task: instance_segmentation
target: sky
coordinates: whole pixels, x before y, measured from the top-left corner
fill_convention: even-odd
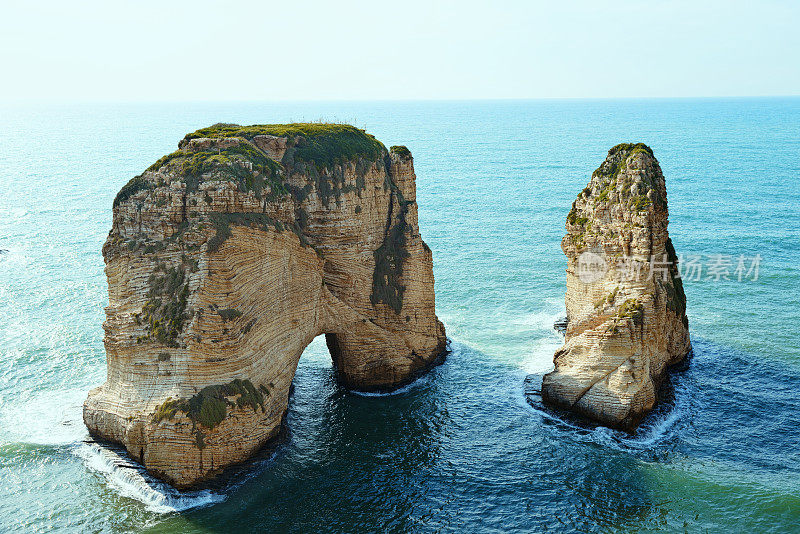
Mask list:
[[[49,1],[21,0],[4,3],[0,23],[0,102],[31,101],[252,101],[275,100],[427,100],[450,99],[683,97],[800,95],[800,0],[723,1],[672,0],[452,1],[245,1]]]

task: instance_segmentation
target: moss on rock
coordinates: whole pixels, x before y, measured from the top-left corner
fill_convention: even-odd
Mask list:
[[[283,180],[284,168],[251,142],[256,136],[264,135],[288,138],[287,151],[282,163],[310,175],[323,202],[327,207],[331,198],[339,199],[342,193],[364,190],[365,184],[364,176],[372,162],[383,164],[383,158],[387,152],[385,146],[373,136],[351,125],[322,123],[282,124],[242,126],[230,124],[218,124],[187,134],[181,142],[179,150],[163,156],[148,168],[147,172],[170,172],[184,177],[187,192],[196,190],[202,177],[234,181],[241,192],[254,191],[259,201],[267,189],[268,199],[278,198],[289,193],[290,189]],[[140,191],[164,185],[164,180],[137,176],[122,188],[114,200],[115,207]],[[355,186],[346,183],[340,166],[348,163],[355,163],[357,177]],[[207,144],[195,146],[188,142],[200,138],[231,138],[219,147],[209,148]],[[301,203],[311,191],[309,185],[302,188],[291,188],[292,195]],[[210,203],[210,197],[206,194],[206,203]]]
[[[594,205],[612,202],[621,202],[628,210],[640,212],[645,210],[655,203],[666,210],[666,201],[645,174],[643,182],[632,180],[630,176],[625,174],[632,156],[642,153],[654,158],[653,149],[642,143],[623,143],[617,145],[609,150],[607,158],[592,174],[593,179],[599,179],[599,183],[593,190],[591,184],[582,190],[578,197],[588,200],[594,196]],[[568,216],[568,221],[574,224],[580,218],[573,203],[573,209]],[[655,201],[651,200],[650,191],[654,192],[653,197]],[[625,175],[620,185],[620,175]]]
[[[241,192],[253,191],[260,200],[263,192],[269,186],[269,193],[273,198],[289,193],[281,179],[282,171],[281,166],[249,142],[244,141],[234,145],[223,148],[194,151],[184,148],[163,157],[149,167],[148,171],[155,172],[169,166],[186,177],[188,190],[195,190],[200,179],[204,174],[213,173],[213,178],[233,181]]]
[[[189,293],[188,278],[186,272],[187,266],[182,263],[177,266],[167,267],[163,264],[158,264],[155,271],[148,280],[149,288],[147,295],[148,299],[141,312],[134,316],[135,322],[146,324],[147,334],[139,338],[137,342],[154,339],[159,343],[171,347],[179,347],[177,339],[183,328],[184,323],[189,316],[186,312]],[[164,274],[155,274],[160,272]]]
[[[113,202],[113,207],[116,207],[120,204],[128,200],[132,196],[138,192],[143,190],[152,188],[152,186],[146,179],[141,176],[136,176],[129,181],[125,186],[123,186],[116,196]]]
[[[204,387],[196,394],[189,398],[174,399],[169,398],[157,407],[152,416],[152,421],[156,423],[174,418],[178,411],[184,412],[192,422],[208,429],[212,429],[223,421],[227,415],[228,408],[243,408],[248,407],[254,411],[258,409],[264,410],[264,388],[256,388],[249,379],[236,379],[226,384],[212,385]]]
[[[406,235],[408,228],[406,217],[409,202],[405,201],[400,192],[396,190],[392,199],[396,198],[400,209],[397,222],[390,227],[380,247],[374,252],[375,266],[372,286],[371,301],[374,306],[380,302],[387,304],[398,315],[401,311],[405,287],[402,283],[403,264],[410,255],[406,247]]]
[[[667,294],[667,308],[677,315],[688,329],[688,319],[686,315],[686,296],[678,268],[678,259],[671,238],[668,238],[665,245],[669,267],[670,279],[668,283],[664,283],[663,286]]]
[[[208,252],[216,252],[223,243],[232,235],[230,226],[233,224],[244,226],[256,227],[265,230],[270,227],[274,228],[278,231],[284,231],[284,225],[280,222],[264,214],[248,212],[240,213],[213,213],[210,217],[212,223],[216,230],[216,234],[209,239],[207,243]]]
[[[634,324],[639,325],[643,324],[644,312],[643,306],[636,298],[632,298],[626,300],[619,308],[615,316],[620,319],[629,319],[633,320]]]
[[[390,146],[390,153],[395,154],[403,158],[407,158],[411,157],[411,153],[409,149],[405,146],[401,145]]]
[[[319,166],[329,167],[361,158],[377,160],[386,152],[385,146],[373,136],[363,130],[347,124],[321,123],[298,123],[242,126],[234,124],[220,123],[185,135],[185,141],[197,138],[241,137],[250,140],[259,135],[265,135],[289,138],[291,157],[297,162],[313,163]]]
[[[217,312],[223,320],[225,322],[231,321],[236,319],[242,316],[242,312],[235,309],[230,308],[226,309],[218,310]]]

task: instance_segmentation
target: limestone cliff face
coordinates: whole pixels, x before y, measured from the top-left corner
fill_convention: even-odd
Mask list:
[[[302,351],[314,337],[324,333],[341,382],[350,387],[368,390],[394,389],[438,361],[446,347],[445,330],[435,316],[432,254],[419,235],[413,160],[406,147],[386,147],[365,132],[346,125],[297,124],[264,126],[216,125],[185,136],[178,148],[123,187],[114,202],[113,226],[103,249],[109,288],[109,304],[104,329],[108,368],[107,382],[91,391],[84,405],[84,421],[92,434],[124,445],[149,471],[178,487],[189,487],[252,455],[278,432],[287,407],[290,386]]]
[[[605,425],[625,429],[632,429],[657,402],[658,387],[665,375],[667,367],[682,360],[690,350],[690,345],[683,287],[678,274],[676,255],[667,231],[668,215],[664,177],[651,149],[641,144],[623,144],[612,148],[603,164],[593,173],[590,183],[577,198],[566,222],[567,234],[562,241],[562,248],[568,260],[566,302],[568,321],[564,346],[554,354],[555,370],[543,377],[542,394],[544,402],[580,413]]]

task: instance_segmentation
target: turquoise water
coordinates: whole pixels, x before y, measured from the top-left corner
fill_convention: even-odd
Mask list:
[[[252,530],[431,532],[472,531],[794,531],[800,516],[800,99],[698,100],[138,105],[0,108],[0,438],[0,531],[93,531],[220,532]],[[386,144],[407,144],[415,156],[421,233],[434,252],[438,315],[445,322],[454,350],[443,366],[392,396],[363,396],[337,386],[324,342],[318,338],[301,358],[288,418],[288,438],[274,453],[243,468],[234,478],[204,491],[180,495],[142,474],[120,452],[90,443],[80,417],[87,390],[105,380],[102,324],[107,297],[100,249],[111,224],[111,201],[121,185],[170,150],[185,133],[216,122],[260,123],[321,119],[351,122],[366,128]],[[570,204],[613,144],[641,140],[653,147],[667,178],[672,238],[679,254],[760,256],[758,279],[685,281],[695,354],[688,367],[674,373],[672,398],[633,435],[574,426],[543,411],[525,392],[548,369],[561,339],[551,325],[563,312],[565,261],[559,246]]]

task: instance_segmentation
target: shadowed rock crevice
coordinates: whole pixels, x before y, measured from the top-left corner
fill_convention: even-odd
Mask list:
[[[186,135],[177,149],[123,187],[114,202],[114,224],[103,249],[109,286],[109,304],[104,325],[108,369],[107,382],[91,391],[84,407],[84,420],[92,435],[123,444],[149,471],[179,487],[189,487],[213,476],[227,466],[247,459],[279,432],[298,360],[305,347],[318,335],[325,334],[338,376],[346,386],[366,390],[389,390],[404,384],[438,361],[445,348],[445,331],[435,314],[431,252],[420,237],[417,216],[413,159],[407,149],[389,151],[375,138],[352,126],[323,124],[243,126],[220,124]]]

